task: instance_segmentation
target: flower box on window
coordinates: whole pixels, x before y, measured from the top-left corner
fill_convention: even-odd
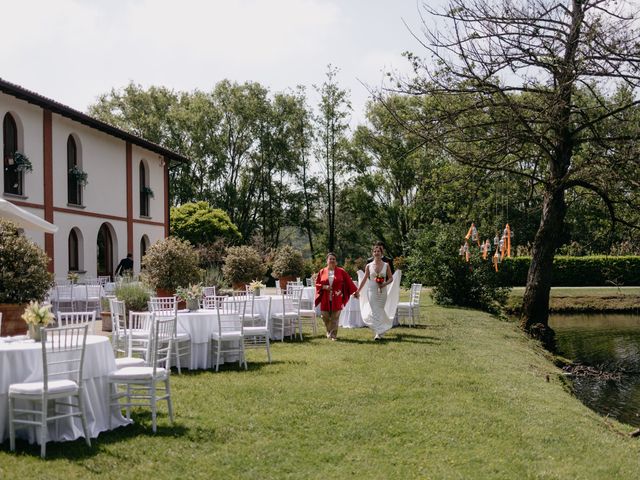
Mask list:
[[[69,169],[68,173],[79,185],[86,186],[88,182],[88,174],[78,167],[79,166],[74,166],[73,168]]]
[[[24,172],[29,171],[29,172],[33,170],[32,164],[26,155],[25,155],[20,152],[16,151],[14,154],[7,157],[7,164],[14,167],[18,171]]]
[[[150,187],[146,186],[142,188],[142,193],[146,195],[151,198],[154,198],[154,193],[152,189]]]

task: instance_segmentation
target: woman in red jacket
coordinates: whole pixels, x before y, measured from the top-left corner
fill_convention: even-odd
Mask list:
[[[353,294],[358,298],[357,288],[348,273],[343,269],[337,266],[337,259],[335,253],[329,252],[326,258],[327,266],[319,271],[316,280],[316,287],[315,306],[320,305],[321,315],[327,331],[327,338],[336,341],[340,314],[343,307],[347,304],[349,297]]]

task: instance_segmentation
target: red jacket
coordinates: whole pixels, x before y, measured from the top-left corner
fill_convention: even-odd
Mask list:
[[[336,311],[341,310],[348,301],[350,296],[358,290],[348,273],[340,267],[336,267],[334,271],[334,276],[333,285],[331,290],[325,290],[321,287],[325,285],[329,285],[328,268],[324,267],[318,274],[316,281],[316,288],[315,305],[320,307],[320,311]]]

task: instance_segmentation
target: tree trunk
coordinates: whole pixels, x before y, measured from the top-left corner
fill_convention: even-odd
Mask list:
[[[554,345],[554,332],[548,325],[550,291],[552,280],[552,270],[555,251],[563,226],[566,210],[564,198],[564,191],[561,187],[554,190],[547,190],[544,195],[541,222],[533,243],[531,264],[528,272],[527,285],[524,294],[521,320],[522,328],[532,336],[541,340],[548,348],[553,349]]]

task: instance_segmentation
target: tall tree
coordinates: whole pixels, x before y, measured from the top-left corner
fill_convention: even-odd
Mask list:
[[[637,201],[637,196],[628,194],[638,185],[637,159],[614,154],[638,139],[637,134],[621,134],[625,129],[610,127],[626,123],[625,113],[638,104],[637,91],[640,81],[640,45],[637,29],[637,19],[626,3],[609,0],[534,0],[518,1],[452,0],[443,11],[424,6],[431,19],[443,21],[450,28],[438,29],[425,25],[425,39],[421,42],[431,58],[426,60],[408,53],[417,77],[409,81],[399,80],[399,89],[413,94],[434,96],[433,113],[427,118],[417,119],[412,128],[430,142],[437,142],[454,160],[487,171],[503,171],[527,177],[542,190],[542,213],[532,248],[532,260],[524,296],[522,325],[531,334],[544,340],[552,340],[553,332],[547,325],[553,259],[563,228],[566,212],[565,192],[578,188],[591,190],[607,205],[613,222],[628,223],[616,209],[622,199]],[[633,93],[627,96],[611,94],[614,87],[623,86]]]
[[[319,112],[316,117],[316,137],[318,142],[316,150],[316,156],[319,160],[323,168],[324,194],[327,228],[327,247],[329,251],[334,251],[336,244],[336,210],[337,188],[342,167],[345,162],[345,152],[347,145],[347,136],[349,113],[351,109],[347,91],[339,87],[336,78],[339,69],[329,65],[327,69],[326,78],[322,85],[315,87],[321,97],[318,107]]]

